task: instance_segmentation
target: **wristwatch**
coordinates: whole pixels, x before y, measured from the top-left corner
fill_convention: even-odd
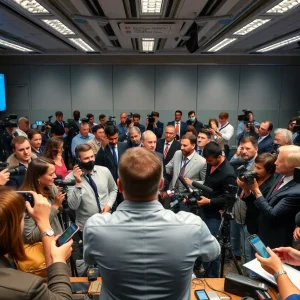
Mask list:
[[[283,269],[273,274],[274,277],[277,282],[278,277],[283,274],[287,274],[287,272]]]
[[[41,234],[40,238],[41,238],[47,235],[47,236],[52,237],[54,236],[54,230],[52,228],[48,228],[42,233]]]

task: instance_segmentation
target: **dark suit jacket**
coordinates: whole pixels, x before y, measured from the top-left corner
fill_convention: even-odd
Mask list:
[[[176,151],[181,149],[181,145],[178,141],[174,140],[171,146],[168,151],[166,158],[163,161],[165,166],[166,166],[173,157]],[[164,154],[164,149],[165,139],[159,139],[157,140],[156,151],[162,154]]]
[[[133,125],[139,128],[142,134],[145,130],[145,126],[139,123],[137,125]]]
[[[13,300],[17,299],[20,300],[24,299],[41,300],[62,300],[68,299],[72,300],[72,294],[67,264],[61,263],[55,263],[48,267],[48,287],[43,278],[17,270],[13,269],[8,260],[2,256],[0,258],[0,299]]]
[[[157,128],[153,128],[153,125],[152,124],[148,124],[147,129],[148,130],[150,130],[154,132],[158,139],[162,137],[163,133],[164,125],[165,124],[159,121],[158,120],[156,124]]]
[[[300,210],[300,184],[292,180],[277,191],[272,192],[278,181],[272,186],[266,198],[262,196],[256,199],[253,194],[246,198],[245,201],[252,201],[259,211],[258,226],[258,234],[266,246],[269,246],[271,249],[282,246],[292,246],[293,237],[293,233],[295,226],[295,216]]]
[[[113,156],[109,147],[109,145],[107,145],[104,150],[101,147],[97,154],[95,164],[98,165],[107,167],[110,171],[115,181],[118,179],[118,166],[114,164]],[[118,150],[118,160],[119,162],[122,155],[128,148],[128,144],[126,143],[118,142],[117,146]]]
[[[204,127],[202,122],[201,122],[196,119],[195,123],[193,124],[192,123],[189,119],[186,123],[188,127],[188,125],[192,125],[194,126],[198,134],[203,127]]]
[[[59,136],[64,135],[65,131],[64,127],[56,120],[55,123],[54,121],[51,127],[51,134],[53,133]],[[64,120],[63,123],[65,124]]]
[[[273,149],[273,137],[272,139],[271,135],[269,135],[261,141],[258,145],[258,154],[267,153],[272,153]]]
[[[180,139],[186,132],[187,123],[181,121],[180,128],[180,137],[179,135]],[[168,125],[174,125],[172,126],[176,127],[176,121],[174,120],[175,121],[168,122],[167,126]]]

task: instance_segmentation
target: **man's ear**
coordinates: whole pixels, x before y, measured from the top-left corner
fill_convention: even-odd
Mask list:
[[[117,181],[117,185],[120,192],[123,193],[124,191],[122,183],[120,179],[118,177]]]

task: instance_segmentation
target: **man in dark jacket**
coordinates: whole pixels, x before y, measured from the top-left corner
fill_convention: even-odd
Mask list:
[[[272,153],[274,149],[273,144],[273,139],[271,135],[272,130],[273,128],[273,124],[269,121],[263,121],[260,125],[259,130],[258,128],[259,133],[258,142],[258,154],[265,153]]]
[[[202,122],[201,122],[198,120],[197,120],[195,111],[190,111],[188,114],[189,119],[188,119],[186,123],[188,127],[188,125],[190,125],[194,126],[198,134],[203,127],[204,127]]]

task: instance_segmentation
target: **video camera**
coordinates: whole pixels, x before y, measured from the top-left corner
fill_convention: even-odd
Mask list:
[[[248,169],[244,166],[246,165],[243,165],[237,168],[238,174],[238,178],[242,181],[249,185],[252,185],[254,183],[254,179],[257,179],[257,174],[256,172],[247,170]]]
[[[129,126],[132,122],[133,115],[131,111],[130,113],[127,117],[126,121],[126,125]]]
[[[107,126],[111,125],[116,126],[116,121],[113,119],[117,118],[114,116],[110,116],[109,115],[108,120],[106,124],[106,126]]]
[[[76,183],[75,179],[71,179],[63,180],[59,178],[57,178],[54,180],[54,184],[58,186],[63,188],[69,186],[74,186]]]
[[[152,114],[147,115],[147,119],[149,124],[154,124],[155,122],[155,118],[153,112],[150,113]]]
[[[243,109],[243,114],[238,115],[238,121],[242,121],[247,122],[246,126],[250,131],[254,132],[255,127],[253,123],[254,122],[250,122],[250,114],[253,113],[249,110],[245,109]]]
[[[79,129],[77,123],[76,124],[75,120],[71,119],[67,119],[67,122],[65,122],[65,127],[69,129],[69,134],[73,135],[71,134],[75,135],[74,136],[79,133]]]
[[[26,168],[23,166],[18,166],[13,168],[9,168],[9,167],[8,163],[4,162],[0,162],[0,171],[2,171],[7,168],[8,168],[8,170],[11,176],[13,176],[24,175],[26,172]]]
[[[18,127],[17,123],[15,122],[11,122],[11,120],[13,120],[17,119],[17,115],[15,114],[11,114],[9,115],[2,120],[0,120],[0,130],[4,130],[6,127],[13,128]]]

